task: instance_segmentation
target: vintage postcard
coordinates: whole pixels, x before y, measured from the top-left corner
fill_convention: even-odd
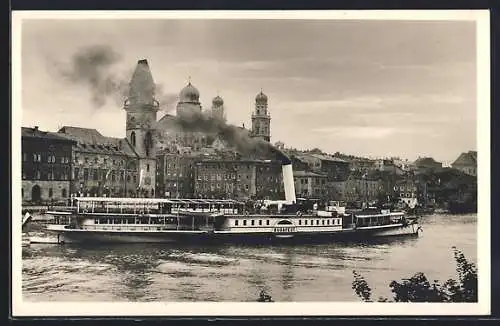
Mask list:
[[[13,316],[241,316],[484,315],[490,313],[490,87],[489,12],[472,11],[329,11],[13,12],[12,57],[12,180],[12,276]]]

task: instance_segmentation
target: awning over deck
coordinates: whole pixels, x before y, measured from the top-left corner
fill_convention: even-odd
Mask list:
[[[204,204],[217,205],[223,204],[244,205],[244,203],[242,202],[230,199],[221,200],[213,199],[182,199],[148,198],[124,198],[102,197],[75,197],[74,200],[81,202],[108,203],[112,202],[112,203],[135,204],[157,204],[161,203],[172,204]]]

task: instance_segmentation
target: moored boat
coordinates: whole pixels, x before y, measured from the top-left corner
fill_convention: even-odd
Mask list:
[[[53,215],[55,223],[48,225],[47,229],[59,243],[87,242],[91,243],[108,242],[214,242],[286,240],[285,239],[333,241],[339,239],[365,238],[395,235],[418,235],[419,227],[416,219],[408,219],[403,212],[362,212],[355,214],[346,214],[338,202],[332,202],[322,209],[306,212],[302,210],[300,204],[282,205],[279,212],[271,214],[249,213],[245,211],[244,203],[232,200],[126,198],[100,198],[84,197],[75,199],[75,205],[71,209],[46,212]]]
[[[199,242],[203,243],[216,242],[252,242],[297,240],[304,241],[328,241],[398,235],[419,235],[418,219],[407,219],[404,212],[392,213],[388,211],[362,212],[347,214],[343,202],[333,201],[328,203],[309,205],[295,197],[292,166],[290,160],[283,160],[282,168],[285,193],[285,201],[264,201],[267,208],[258,212],[247,212],[245,203],[234,200],[146,198],[117,198],[75,197],[70,208],[46,212],[54,217],[54,224],[47,225],[47,230],[56,235],[58,243],[79,242],[99,243],[104,242]]]

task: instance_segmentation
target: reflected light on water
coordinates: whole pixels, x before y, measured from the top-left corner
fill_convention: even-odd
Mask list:
[[[137,244],[96,246],[66,245],[34,245],[23,249],[23,299],[32,301],[256,301],[261,290],[265,290],[277,301],[358,301],[351,287],[353,279],[352,271],[356,270],[364,276],[372,288],[374,296],[391,296],[389,285],[390,281],[408,277],[417,272],[424,272],[430,280],[444,280],[456,277],[452,246],[462,250],[470,261],[476,263],[476,215],[441,216],[436,215],[423,218],[422,224],[424,231],[420,238],[390,239],[381,239],[364,243],[337,243],[306,245],[274,245],[258,246],[234,245],[206,246]]]

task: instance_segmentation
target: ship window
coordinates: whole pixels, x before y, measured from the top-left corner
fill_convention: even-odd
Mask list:
[[[308,225],[308,220],[305,220],[304,223],[306,225]]]
[[[253,227],[254,223],[254,220],[251,220],[251,224]]]
[[[243,225],[246,226],[247,225],[247,221],[245,220],[243,220]]]
[[[316,221],[316,225],[319,225],[319,222],[321,221],[317,220]]]
[[[94,221],[94,224],[99,224],[99,219],[96,218]]]
[[[302,225],[302,220],[299,220],[299,225]]]
[[[238,220],[235,220],[235,226],[238,226],[239,222]]]
[[[322,220],[322,225],[325,225],[325,220]]]
[[[259,220],[259,225],[262,225],[262,220]]]
[[[270,225],[270,221],[268,220],[266,220],[266,225]]]

